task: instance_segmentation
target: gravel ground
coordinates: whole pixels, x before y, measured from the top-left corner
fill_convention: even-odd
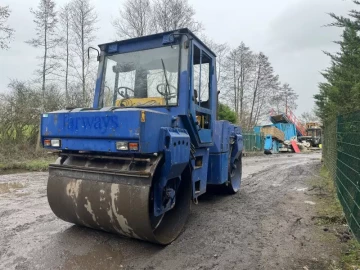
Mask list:
[[[320,153],[311,154],[290,154],[243,158],[243,179],[241,192],[233,196],[206,194],[199,200],[199,204],[192,207],[192,212],[185,230],[177,240],[167,247],[162,247],[146,242],[123,238],[106,233],[71,225],[56,218],[47,204],[46,193],[47,173],[27,173],[0,176],[0,269],[225,269],[327,269],[334,257],[334,250],[319,240],[320,229],[312,221],[315,211],[314,198],[306,193],[310,180],[317,176],[320,166]]]

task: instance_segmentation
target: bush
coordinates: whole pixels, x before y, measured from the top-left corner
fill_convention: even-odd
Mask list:
[[[236,124],[237,122],[237,116],[235,112],[236,111],[231,110],[231,108],[225,104],[219,103],[218,114],[219,121],[220,120],[226,120],[232,123]]]
[[[42,108],[46,111],[53,111],[64,107],[63,96],[59,90],[54,86],[49,85],[45,92],[44,99],[44,103],[42,104],[43,95],[41,90],[26,82],[14,80],[9,85],[10,92],[0,95],[0,161],[5,161],[11,159],[20,159],[31,158],[43,155],[43,152],[39,153],[35,153],[36,144],[38,140],[39,136],[40,117]]]

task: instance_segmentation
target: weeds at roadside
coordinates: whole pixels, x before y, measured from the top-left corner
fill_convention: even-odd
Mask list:
[[[347,267],[343,269],[359,269],[360,263],[360,245],[355,239],[351,239],[348,243],[348,247],[347,250],[344,251],[341,258],[342,262],[342,263]]]
[[[313,221],[314,219],[318,225],[334,224],[341,225],[346,224],[346,220],[340,203],[337,197],[335,184],[329,176],[327,170],[323,167],[320,172],[320,176],[310,182],[312,187],[308,190],[312,190],[314,192],[321,191],[312,195],[318,196],[317,205],[317,216],[313,217]]]
[[[318,178],[312,180],[310,190],[314,192],[321,191],[316,194],[308,194],[311,195],[315,195],[317,199],[316,209],[317,215],[312,218],[317,226],[322,226],[323,230],[332,234],[331,239],[335,239],[337,245],[341,245],[340,265],[331,269],[355,270],[360,269],[360,244],[353,237],[348,228],[341,204],[337,196],[335,183],[331,178],[327,170],[323,167]]]
[[[0,173],[5,173],[13,171],[22,171],[20,170],[27,171],[36,171],[40,172],[43,171],[47,171],[48,167],[49,164],[54,161],[54,158],[48,158],[38,159],[19,162],[13,162],[0,163]]]
[[[6,144],[2,143],[0,146],[0,174],[5,174],[21,172],[26,171],[33,171],[39,172],[48,170],[48,164],[53,162],[57,159],[56,153],[52,153],[45,149],[40,149],[39,151],[35,151],[35,145],[28,146],[20,145]]]

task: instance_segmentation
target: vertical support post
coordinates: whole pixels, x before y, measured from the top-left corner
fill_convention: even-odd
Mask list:
[[[217,91],[216,106],[216,120],[219,120],[219,97],[220,91]]]

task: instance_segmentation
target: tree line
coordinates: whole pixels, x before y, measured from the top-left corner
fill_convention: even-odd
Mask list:
[[[339,27],[343,29],[343,33],[340,41],[334,42],[340,46],[340,51],[334,54],[327,52],[324,53],[329,56],[331,60],[331,66],[321,73],[326,81],[319,84],[319,93],[314,96],[316,103],[318,116],[325,122],[334,120],[338,114],[346,114],[360,109],[360,39],[359,35],[360,29],[360,11],[354,9],[349,12],[348,17],[341,16],[331,13],[330,15],[335,21],[328,26],[335,27]],[[356,6],[360,5],[360,1],[353,1]]]
[[[9,92],[0,94],[0,102],[3,108],[0,112],[0,142],[15,142],[24,141],[36,144],[39,127],[38,119],[41,112],[57,110],[66,107],[91,107],[97,69],[95,59],[88,59],[87,48],[94,45],[99,26],[99,17],[91,0],[72,0],[59,7],[55,0],[40,0],[37,6],[30,9],[36,34],[34,38],[26,41],[28,45],[39,49],[38,63],[33,80],[22,81],[15,78],[9,82]],[[111,21],[114,31],[114,39],[118,40],[137,37],[187,27],[199,36],[217,55],[217,77],[220,94],[221,110],[226,110],[219,114],[232,121],[241,124],[245,130],[249,130],[267,118],[271,109],[281,112],[285,111],[287,107],[293,110],[297,107],[296,101],[298,97],[289,84],[280,82],[279,76],[275,72],[268,57],[262,52],[254,52],[242,42],[235,49],[224,43],[218,43],[206,37],[203,24],[197,20],[194,8],[185,0],[127,0],[119,9],[118,16]],[[11,46],[11,41],[16,37],[16,33],[7,22],[11,12],[11,6],[0,7],[0,48],[6,50]]]
[[[231,120],[242,125],[244,129],[250,130],[256,125],[267,119],[271,109],[273,109],[277,112],[285,112],[287,107],[294,111],[297,107],[296,101],[298,96],[288,83],[281,83],[278,74],[277,76],[268,58],[263,52],[257,53],[254,52],[242,42],[237,48],[232,48],[225,43],[217,43],[205,36],[203,24],[195,19],[195,11],[186,1],[178,0],[128,0],[119,11],[119,17],[112,22],[117,34],[118,38],[132,38],[165,31],[169,31],[185,27],[188,28],[201,37],[202,41],[210,47],[217,55],[217,72],[218,90],[220,90],[220,100],[224,106],[220,107],[220,109],[226,108],[235,111],[236,119],[232,117],[226,119]],[[221,115],[228,115],[226,112]]]
[[[244,130],[249,130],[267,120],[271,110],[273,110],[277,113],[284,113],[288,110],[294,110],[298,107],[296,102],[298,96],[288,83],[281,83],[279,77],[275,72],[268,57],[262,52],[257,53],[252,51],[243,41],[237,48],[231,48],[225,44],[217,44],[209,42],[210,46],[218,56],[217,61],[217,74],[218,86],[221,93],[220,97],[222,102],[231,108],[237,114],[237,122],[242,126]]]

